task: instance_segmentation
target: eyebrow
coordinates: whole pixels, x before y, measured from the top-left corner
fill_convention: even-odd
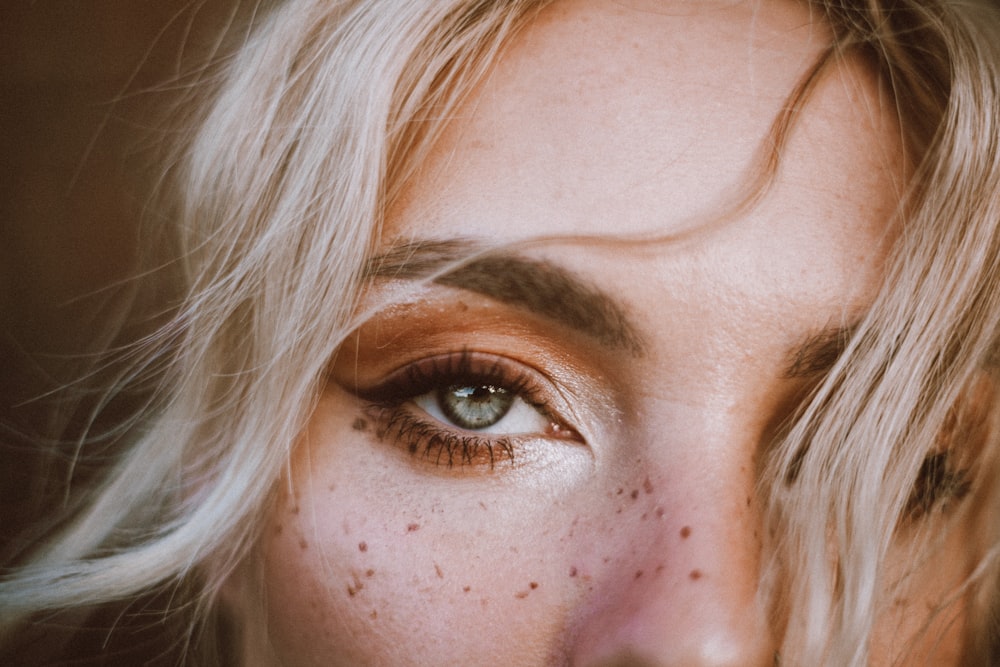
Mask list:
[[[594,339],[607,348],[626,351],[636,356],[642,353],[643,347],[640,338],[621,305],[607,293],[587,283],[568,270],[546,261],[532,259],[508,252],[492,252],[475,257],[480,247],[471,241],[450,240],[446,241],[421,241],[398,244],[368,261],[364,275],[369,278],[416,279],[431,278],[434,283],[478,293],[500,302],[522,308]]]
[[[789,361],[782,377],[787,378],[805,378],[828,372],[843,353],[858,327],[857,322],[848,325],[827,327],[815,334],[810,335],[794,348],[789,356]]]
[[[641,339],[620,305],[608,294],[587,284],[567,270],[551,263],[527,258],[511,253],[492,253],[461,263],[481,250],[479,244],[466,240],[425,241],[396,244],[367,262],[364,273],[366,278],[417,279],[432,278],[434,283],[475,292],[503,303],[514,305],[557,322],[592,338],[610,349],[623,349],[638,357],[644,351]],[[827,327],[807,337],[792,349],[782,375],[785,379],[808,378],[829,371],[846,348],[857,327],[856,322],[848,325]],[[457,263],[456,268],[446,268]]]

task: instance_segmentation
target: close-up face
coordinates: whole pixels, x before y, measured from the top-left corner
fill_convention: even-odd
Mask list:
[[[258,545],[266,626],[246,633],[246,663],[293,665],[540,665],[545,664],[770,665],[794,619],[785,618],[759,584],[765,563],[759,472],[769,447],[836,357],[837,345],[868,310],[882,281],[885,259],[900,230],[891,222],[907,173],[894,104],[860,56],[847,56],[827,66],[792,122],[769,188],[754,206],[737,206],[761,171],[772,129],[797,85],[831,44],[829,30],[801,3],[559,0],[532,17],[460,107],[389,211],[361,309],[375,312],[342,347],[331,366],[331,378],[295,451]],[[872,664],[960,664],[964,614],[956,588],[967,573],[964,561],[945,554],[966,537],[959,525],[935,551],[898,576],[914,583],[884,603],[871,648]],[[484,246],[506,248],[433,280],[428,272]]]

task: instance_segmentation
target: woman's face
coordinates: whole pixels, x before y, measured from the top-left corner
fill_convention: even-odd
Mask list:
[[[267,631],[250,632],[247,650],[264,664],[303,665],[639,664],[771,666],[782,632],[758,601],[762,510],[754,489],[760,459],[778,426],[827,367],[841,334],[867,309],[879,282],[904,168],[893,105],[856,58],[828,68],[791,130],[773,185],[759,205],[722,220],[760,168],[756,161],[791,91],[830,40],[798,3],[564,1],[548,7],[519,35],[486,81],[464,102],[390,216],[381,241],[385,262],[367,303],[391,300],[336,357],[331,382],[304,433],[261,543]],[[963,564],[934,555],[880,620],[873,645],[874,665],[910,657],[937,665],[958,664],[963,622],[961,603],[931,615],[965,572]],[[478,261],[424,288],[416,284],[438,260],[474,246],[566,234],[671,237],[665,242],[636,244],[552,242],[512,248],[503,259]],[[928,640],[913,642],[929,622]]]

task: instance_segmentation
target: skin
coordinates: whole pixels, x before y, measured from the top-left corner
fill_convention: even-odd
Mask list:
[[[264,619],[245,617],[247,664],[318,665],[410,665],[532,664],[772,665],[786,625],[774,623],[759,598],[761,506],[754,493],[757,466],[776,425],[802,398],[811,379],[786,377],[788,360],[802,340],[828,327],[848,324],[869,306],[880,280],[904,168],[892,105],[859,61],[847,59],[828,69],[793,129],[773,186],[759,206],[721,219],[756,167],[755,154],[795,83],[828,42],[828,35],[798,3],[568,2],[556,2],[532,20],[449,124],[426,164],[390,212],[382,247],[414,239],[475,239],[491,243],[562,234],[658,235],[667,241],[634,245],[556,242],[529,247],[521,255],[556,266],[611,297],[635,334],[635,345],[614,345],[519,305],[453,286],[376,281],[367,302],[395,301],[362,328],[334,363],[333,378],[299,444],[266,525],[255,575],[240,573],[234,589],[256,589],[246,581],[260,577]],[[358,391],[419,360],[467,350],[522,369],[543,399],[545,413],[511,424],[514,459],[440,465],[434,453],[409,453],[407,439],[386,426]],[[960,601],[931,616],[965,573],[962,560],[946,556],[966,535],[959,526],[942,549],[930,552],[907,591],[877,623],[871,664],[959,664],[964,612]],[[431,422],[422,399],[401,408]]]

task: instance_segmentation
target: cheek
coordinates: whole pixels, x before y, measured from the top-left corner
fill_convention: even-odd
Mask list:
[[[962,521],[951,527],[945,538],[919,550],[923,559],[913,566],[913,545],[905,539],[894,548],[889,561],[898,565],[889,572],[889,581],[896,582],[894,590],[884,595],[882,610],[873,633],[871,666],[878,667],[885,665],[917,665],[934,664],[942,667],[963,665],[963,648],[967,634],[969,596],[961,593],[961,585],[972,572],[973,557],[967,546],[974,543],[975,534],[968,522]],[[927,528],[932,535],[949,529],[947,515],[933,517]]]
[[[563,630],[567,611],[581,594],[581,581],[570,562],[577,539],[573,524],[545,484],[518,484],[518,493],[488,475],[470,479],[449,479],[438,471],[421,471],[408,457],[351,428],[351,418],[317,418],[293,457],[290,479],[271,513],[261,545],[268,638],[281,664],[473,664],[484,655],[494,655],[504,664],[542,664],[548,662]]]
[[[322,403],[294,455],[289,473],[266,523],[259,550],[266,624],[242,623],[268,648],[255,651],[259,664],[307,665],[406,664],[480,664],[485,654],[496,664],[560,664],[588,637],[602,636],[626,618],[648,616],[666,631],[687,634],[724,611],[719,594],[745,602],[753,599],[758,543],[754,533],[747,457],[713,456],[713,467],[704,460],[704,449],[674,452],[667,470],[633,453],[596,467],[587,447],[561,454],[551,446],[514,471],[466,471],[435,468],[355,427],[357,416],[342,400]]]

